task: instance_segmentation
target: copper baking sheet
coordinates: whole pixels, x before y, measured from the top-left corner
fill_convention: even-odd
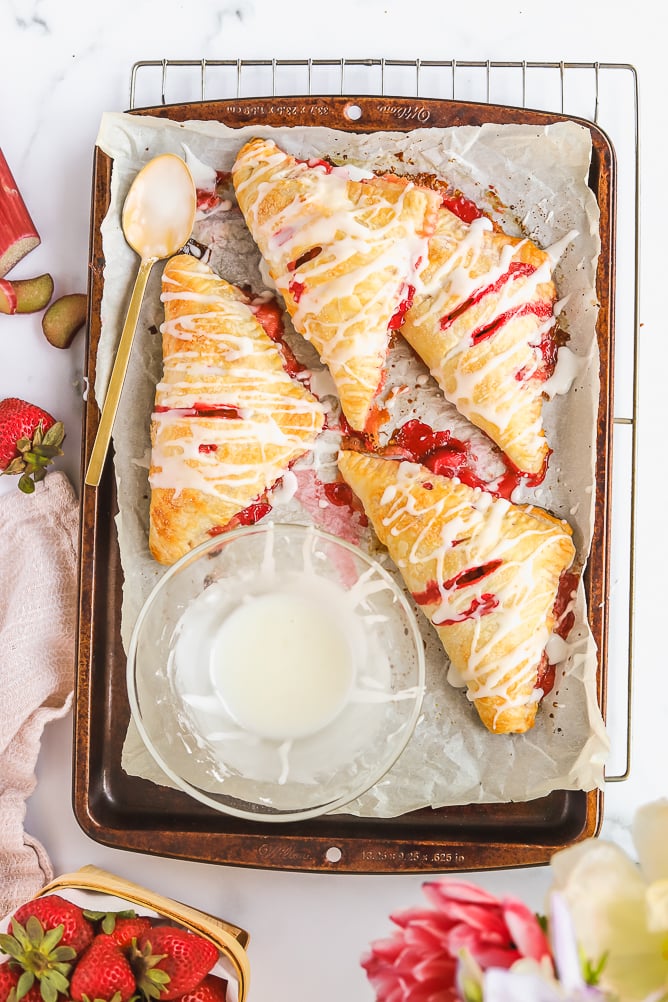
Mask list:
[[[480,805],[421,810],[393,819],[364,819],[340,814],[280,826],[239,820],[198,805],[184,794],[123,773],[120,754],[130,715],[125,684],[126,660],[119,635],[122,573],[114,523],[117,506],[111,457],[98,490],[83,486],[81,504],[80,594],[73,783],[73,810],[82,829],[94,840],[116,848],[222,864],[291,870],[370,873],[448,871],[520,866],[547,863],[553,851],[598,833],[602,819],[602,792],[560,791],[528,803]],[[430,99],[325,96],[253,98],[137,109],[133,112],[179,120],[219,120],[233,127],[255,123],[304,127],[316,124],[358,132],[497,123],[551,124],[566,116],[501,106]],[[614,304],[615,154],[607,137],[590,122],[577,120],[592,132],[593,156],[589,182],[600,206],[602,250],[598,267],[600,375],[600,399],[598,419],[595,530],[586,579],[591,628],[598,647],[598,696],[605,711],[609,573]],[[111,160],[100,151],[95,151],[91,218],[87,368],[89,386],[94,386],[96,353],[100,334],[104,260],[100,227],[109,203]],[[97,403],[89,399],[84,415],[82,469],[86,468],[99,418]],[[354,122],[348,110],[354,106],[362,112]]]

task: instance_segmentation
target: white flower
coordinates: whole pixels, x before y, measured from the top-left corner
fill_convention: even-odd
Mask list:
[[[623,1002],[643,1002],[648,999],[668,999],[668,800],[661,800],[640,809],[635,816],[633,836],[639,859],[638,865],[614,844],[601,840],[591,839],[557,853],[550,862],[554,877],[553,887],[563,895],[570,909],[579,946],[589,961],[595,965],[605,958],[600,978],[600,986]]]

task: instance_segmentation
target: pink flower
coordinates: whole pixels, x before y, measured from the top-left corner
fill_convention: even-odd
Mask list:
[[[431,907],[406,910],[389,916],[399,929],[392,937],[374,942],[361,961],[379,1002],[456,1002],[460,997],[457,988],[457,966],[462,951],[466,951],[483,971],[493,967],[507,969],[524,956],[537,961],[551,957],[549,945],[536,917],[523,903],[512,898],[499,899],[472,884],[452,879],[443,879],[422,885]]]

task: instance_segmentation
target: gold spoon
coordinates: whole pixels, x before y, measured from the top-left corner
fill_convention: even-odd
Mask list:
[[[95,488],[99,485],[125,377],[130,353],[146,286],[152,267],[157,261],[170,257],[182,248],[191,235],[196,211],[196,190],[191,173],[184,161],[174,154],[163,154],[152,159],[139,171],[131,186],[123,206],[122,227],[127,242],[141,259],[125,322],[120,339],[84,483]]]

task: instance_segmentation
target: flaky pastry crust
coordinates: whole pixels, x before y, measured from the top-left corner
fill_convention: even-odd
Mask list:
[[[445,395],[467,419],[487,433],[520,471],[534,475],[541,474],[550,451],[543,425],[544,385],[555,350],[549,339],[553,336],[555,289],[551,275],[551,256],[527,239],[515,238],[494,230],[484,216],[467,224],[443,206],[439,211],[435,234],[430,238],[428,256],[420,277],[421,285],[405,318],[402,334],[429,368]]]
[[[300,161],[280,149],[273,141],[257,138],[245,144],[237,156],[232,175],[239,206],[291,316],[296,330],[314,345],[333,376],[347,420],[355,430],[364,430],[384,377],[384,369],[392,328],[398,326],[414,290],[416,268],[427,256],[427,237],[433,229],[440,198],[436,193],[412,184],[407,178],[372,176],[363,180],[350,180],[344,168],[333,168],[321,161]]]
[[[436,630],[454,668],[463,681],[483,723],[493,733],[520,733],[532,728],[542,691],[537,688],[538,669],[554,623],[554,606],[562,573],[571,565],[575,555],[570,526],[534,506],[519,506],[434,473],[420,465],[342,450],[338,464],[343,477],[359,497],[380,541],[386,546],[413,596]]]
[[[270,489],[296,459],[310,451],[324,424],[324,411],[314,396],[285,370],[278,346],[270,339],[256,319],[244,293],[217,276],[208,266],[189,255],[178,255],[166,264],[161,285],[166,318],[162,328],[163,376],[157,385],[151,427],[152,452],[149,479],[151,487],[149,545],[155,560],[168,565],[216,532],[225,530],[231,520]]]

